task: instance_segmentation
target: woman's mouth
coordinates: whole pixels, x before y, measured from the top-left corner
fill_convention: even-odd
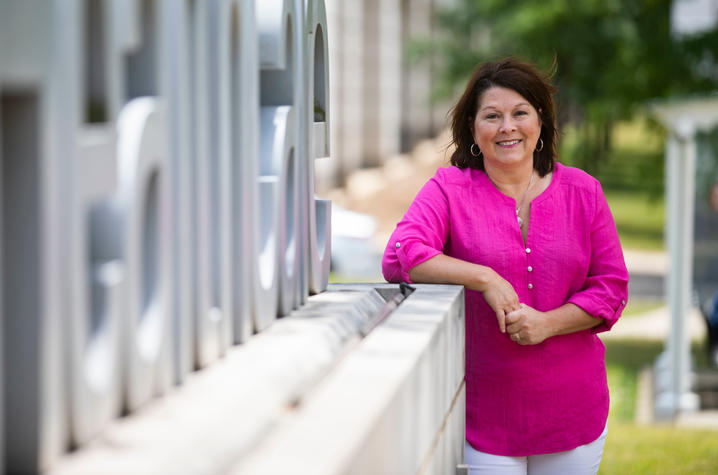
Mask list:
[[[521,142],[521,140],[520,139],[516,139],[514,140],[500,141],[496,144],[502,147],[510,147],[515,145]]]

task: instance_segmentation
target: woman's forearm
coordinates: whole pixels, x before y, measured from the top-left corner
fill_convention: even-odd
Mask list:
[[[571,303],[566,303],[560,307],[547,312],[541,312],[527,305],[521,305],[521,308],[506,315],[506,330],[509,334],[511,339],[522,345],[531,345],[538,344],[551,337],[580,331],[592,328],[601,323],[601,319],[592,316],[579,307]]]
[[[566,303],[560,307],[545,313],[546,320],[551,336],[561,335],[593,328],[601,323],[602,319],[592,316],[578,306],[571,303]]]
[[[440,254],[412,268],[409,272],[409,276],[413,282],[422,283],[438,283],[463,285],[465,288],[481,292],[488,305],[493,309],[496,315],[499,328],[501,332],[505,332],[505,315],[509,312],[518,309],[520,305],[518,296],[511,284],[489,267],[476,264]]]
[[[488,267],[475,264],[459,259],[448,256],[443,254],[439,254],[410,269],[408,273],[413,283],[421,283],[453,284],[462,285],[470,289],[483,292],[495,277],[496,273]]]

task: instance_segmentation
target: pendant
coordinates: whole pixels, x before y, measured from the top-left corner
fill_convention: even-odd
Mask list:
[[[523,225],[523,219],[521,217],[517,216],[517,220],[520,227]]]

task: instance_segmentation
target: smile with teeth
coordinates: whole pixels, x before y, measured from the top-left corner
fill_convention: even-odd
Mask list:
[[[501,141],[497,142],[498,145],[503,146],[511,146],[517,144],[522,141],[519,139],[514,139],[516,140]]]

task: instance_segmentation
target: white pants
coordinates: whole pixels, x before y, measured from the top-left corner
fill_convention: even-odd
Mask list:
[[[465,463],[469,466],[469,475],[489,474],[554,475],[558,474],[593,475],[597,474],[602,456],[607,433],[607,426],[603,432],[595,441],[568,451],[554,453],[520,457],[500,456],[481,452],[473,448],[469,443],[465,441]]]

